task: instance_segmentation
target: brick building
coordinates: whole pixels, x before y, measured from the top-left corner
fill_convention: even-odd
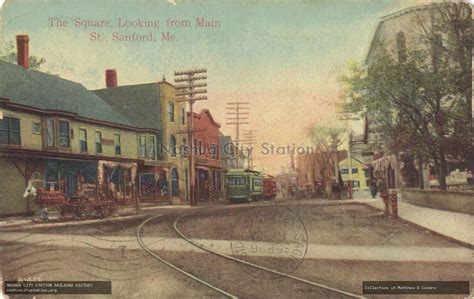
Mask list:
[[[196,153],[194,162],[195,166],[195,180],[196,191],[195,195],[198,200],[210,200],[222,196],[223,184],[221,159],[220,132],[219,133],[220,124],[215,121],[209,110],[204,109],[199,113],[193,113],[193,127],[197,130],[193,135],[193,149]]]

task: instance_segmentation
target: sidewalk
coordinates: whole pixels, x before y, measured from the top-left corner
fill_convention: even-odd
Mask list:
[[[463,244],[471,248],[474,248],[474,216],[467,214],[453,212],[417,206],[400,200],[398,202],[398,213],[400,218],[432,231],[438,234]],[[384,209],[384,205],[380,197],[375,199],[356,199],[352,202],[357,202],[364,203],[370,206],[383,210]]]
[[[89,224],[94,223],[110,221],[115,221],[131,219],[140,218],[148,214],[147,211],[174,209],[182,209],[189,208],[189,206],[183,205],[155,204],[146,203],[140,205],[140,212],[137,214],[134,206],[119,206],[118,208],[117,215],[113,217],[83,220],[72,220],[62,221],[59,219],[59,215],[57,211],[53,210],[48,213],[49,221],[45,222],[40,221],[38,215],[9,217],[5,218],[0,218],[0,228],[14,228],[19,227],[23,228],[40,227],[60,226]]]

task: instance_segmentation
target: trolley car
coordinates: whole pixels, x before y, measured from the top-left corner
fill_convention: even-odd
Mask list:
[[[250,202],[259,200],[263,198],[263,177],[261,173],[257,171],[246,169],[230,169],[226,175],[227,199],[233,202]]]
[[[273,199],[276,197],[277,193],[277,186],[276,181],[275,181],[273,176],[269,175],[267,175],[263,180],[263,198],[266,199]]]

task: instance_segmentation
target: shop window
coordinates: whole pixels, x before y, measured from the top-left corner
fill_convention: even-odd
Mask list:
[[[140,136],[139,149],[139,151],[140,157],[144,158],[146,155],[146,136]]]
[[[4,117],[4,118],[0,120],[0,144],[4,144],[19,145],[21,144],[20,135],[20,123],[19,119],[15,118],[8,117]]]
[[[172,192],[171,195],[174,196],[179,196],[179,181],[178,172],[176,168],[173,168],[171,172],[171,187],[172,185],[171,192]]]
[[[170,122],[174,122],[174,102],[169,102],[168,108],[169,120]]]
[[[36,135],[40,135],[41,133],[41,124],[37,122],[33,122],[32,125],[32,133]]]
[[[59,146],[62,147],[70,147],[70,127],[69,122],[63,121],[59,121]]]
[[[96,153],[102,153],[102,137],[101,132],[97,131],[95,133],[95,145]]]
[[[121,155],[121,138],[119,134],[115,134],[114,137],[115,153],[117,155]]]
[[[84,153],[86,153],[88,150],[87,137],[87,133],[86,129],[79,129],[80,147],[80,151]]]
[[[55,143],[55,124],[54,119],[48,118],[46,121],[46,143],[48,147],[54,147]]]

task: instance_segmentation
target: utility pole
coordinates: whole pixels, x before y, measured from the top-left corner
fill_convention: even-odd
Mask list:
[[[248,120],[249,118],[249,111],[250,107],[248,105],[251,103],[247,102],[241,102],[239,101],[235,102],[227,102],[226,113],[228,116],[226,125],[236,125],[236,145],[237,149],[236,158],[236,165],[239,169],[239,159],[240,153],[239,144],[240,126],[245,124],[249,124]]]
[[[244,132],[244,140],[241,141],[241,142],[246,144],[247,145],[249,149],[247,158],[248,160],[248,167],[249,169],[253,169],[253,148],[255,141],[255,135],[256,130],[247,130],[245,131]]]
[[[194,169],[193,132],[194,132],[193,123],[194,114],[193,113],[193,104],[199,100],[207,100],[207,96],[203,96],[198,94],[206,94],[208,90],[201,87],[207,87],[207,84],[201,80],[207,80],[207,75],[198,75],[201,74],[207,74],[207,69],[191,69],[193,70],[177,71],[174,74],[176,83],[183,82],[182,84],[178,84],[175,86],[176,90],[176,96],[181,98],[177,102],[189,102],[189,110],[187,128],[188,144],[189,176],[188,185],[190,204],[193,206],[197,206],[197,201],[194,195],[195,188]]]

